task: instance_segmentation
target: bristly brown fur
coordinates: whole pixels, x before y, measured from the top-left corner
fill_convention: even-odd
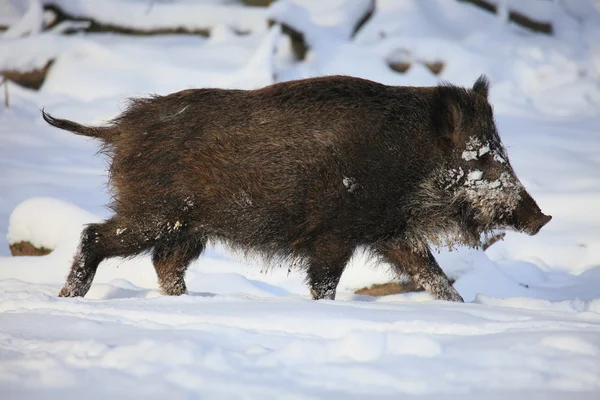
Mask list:
[[[502,187],[488,197],[481,184],[493,187],[501,173],[513,174],[495,127],[487,95],[490,83],[482,76],[471,90],[444,84],[438,87],[393,87],[358,78],[331,76],[280,83],[256,90],[193,89],[166,95],[132,100],[125,111],[105,127],[89,127],[43,114],[45,120],[53,126],[101,139],[112,159],[110,169],[115,216],[102,224],[93,224],[85,231],[69,277],[61,296],[85,296],[99,262],[106,257],[134,255],[151,250],[162,291],[168,294],[185,294],[184,272],[190,262],[201,254],[208,240],[222,242],[247,253],[264,255],[273,260],[295,261],[306,270],[314,299],[335,297],[335,289],[346,264],[357,246],[369,247],[403,274],[407,269],[414,280],[439,299],[461,300],[429,252],[428,242],[439,240],[473,245],[480,234],[498,225],[511,225],[509,218],[515,211],[504,201]],[[478,159],[484,148],[504,163]],[[468,180],[458,173],[483,169],[485,173],[468,175]]]

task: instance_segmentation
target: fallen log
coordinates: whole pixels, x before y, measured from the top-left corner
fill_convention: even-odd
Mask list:
[[[66,21],[85,22],[85,25],[80,25],[75,28],[66,29],[63,33],[70,34],[83,31],[88,32],[108,32],[132,35],[153,35],[176,34],[185,34],[198,35],[208,37],[211,32],[207,29],[190,29],[179,26],[175,26],[171,28],[142,29],[103,23],[96,20],[90,17],[79,17],[70,14],[59,6],[55,4],[44,4],[44,11],[54,13],[54,19],[45,28],[45,30],[50,30],[61,23]]]
[[[541,21],[535,20],[535,19],[523,14],[518,11],[509,9],[508,14],[508,20],[526,29],[536,32],[550,35],[553,34],[553,27],[551,22]],[[486,11],[496,14],[498,14],[498,8],[496,5],[485,0],[458,0],[458,1],[472,4]]]

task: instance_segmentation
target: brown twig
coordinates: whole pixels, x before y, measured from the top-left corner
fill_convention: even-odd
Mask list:
[[[281,23],[275,20],[271,19],[268,22],[269,28],[275,24],[280,24],[282,34],[287,35],[290,39],[293,53],[297,61],[300,61],[304,60],[309,49],[309,47],[305,40],[303,33],[299,32],[288,25],[284,23]]]
[[[501,233],[496,234],[488,238],[487,238],[483,241],[481,246],[484,251],[488,249],[490,247],[497,242],[503,240],[506,234],[505,232],[501,232]]]
[[[357,34],[371,18],[372,17],[374,13],[376,8],[376,4],[375,0],[371,0],[369,7],[366,11],[364,15],[358,20],[353,29],[351,36],[351,38],[354,38]]]

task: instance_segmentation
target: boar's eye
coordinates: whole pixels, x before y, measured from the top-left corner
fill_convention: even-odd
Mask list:
[[[488,152],[479,157],[479,160],[483,161],[485,163],[491,162],[493,159],[492,153]]]

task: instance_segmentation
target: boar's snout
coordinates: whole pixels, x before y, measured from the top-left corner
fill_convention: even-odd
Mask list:
[[[514,212],[513,219],[513,225],[518,229],[532,236],[537,234],[541,229],[544,226],[552,219],[552,216],[546,215],[542,212],[533,198],[529,194],[526,190],[522,190],[520,194],[521,196],[521,200]]]
[[[532,236],[538,233],[544,225],[545,226],[552,218],[552,216],[546,215],[540,212],[538,216],[531,220],[531,221],[526,228],[525,226],[525,232]]]

